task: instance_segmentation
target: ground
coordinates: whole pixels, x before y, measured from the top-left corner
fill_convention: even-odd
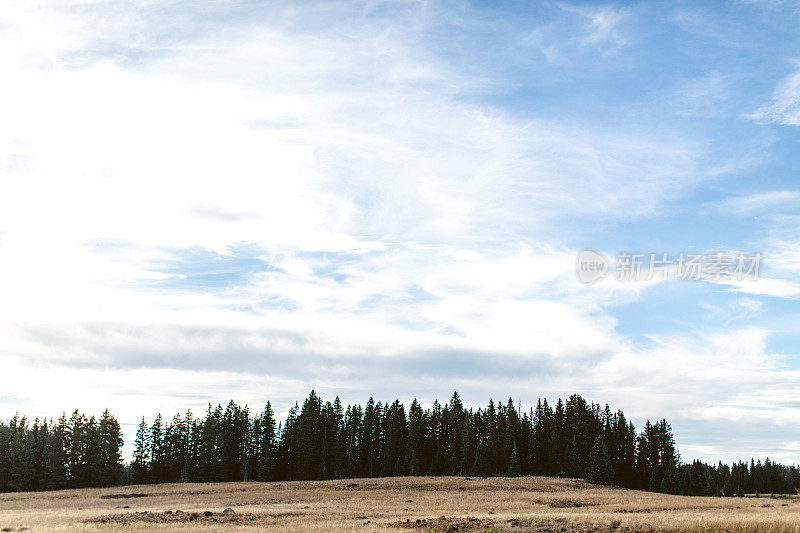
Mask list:
[[[800,533],[800,497],[722,498],[683,497],[597,486],[581,480],[529,477],[513,478],[411,477],[304,482],[189,484],[172,484],[47,492],[0,494],[0,531],[192,531],[376,531],[400,533],[451,532],[545,532],[575,531],[586,532],[625,531],[786,531]]]

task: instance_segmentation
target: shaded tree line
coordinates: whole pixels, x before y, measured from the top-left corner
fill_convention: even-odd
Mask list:
[[[683,465],[676,449],[671,427],[666,420],[646,423],[639,433],[621,410],[613,411],[575,395],[551,405],[544,399],[525,412],[510,399],[477,409],[465,408],[456,392],[445,405],[435,401],[426,409],[415,399],[407,409],[401,402],[343,405],[338,398],[326,403],[313,390],[302,404],[294,404],[285,420],[277,423],[270,402],[258,413],[231,401],[226,407],[209,405],[205,415],[197,418],[190,410],[165,421],[160,414],[151,422],[142,418],[135,435],[133,459],[121,473],[119,425],[107,411],[99,421],[76,413],[68,419],[64,416],[56,424],[34,422],[33,427],[17,417],[0,426],[0,490],[29,490],[112,485],[121,481],[139,484],[187,481],[209,482],[246,480],[275,481],[418,475],[536,475],[586,478],[597,483],[686,495],[733,495],[749,493],[790,493],[800,487],[799,469],[770,461],[711,465],[698,461]]]
[[[70,417],[63,415],[56,421],[35,419],[32,424],[24,417],[16,415],[7,422],[0,421],[0,492],[48,490],[71,488],[111,486],[124,482],[124,472],[121,450],[123,443],[119,422],[106,409],[100,418],[89,417],[75,410]]]
[[[231,402],[225,408],[209,406],[204,418],[196,418],[189,412],[164,423],[160,415],[150,425],[143,418],[137,432],[131,478],[133,483],[152,483],[181,481],[302,480],[417,475],[536,475],[586,478],[594,482],[669,493],[693,495],[733,495],[743,493],[788,493],[800,486],[799,470],[768,461],[713,466],[698,461],[682,465],[668,421],[647,422],[639,433],[622,412],[587,402],[578,394],[552,404],[540,399],[535,407],[524,413],[511,399],[474,410],[465,408],[456,392],[444,406],[436,401],[426,410],[414,399],[407,410],[401,402],[383,403],[369,399],[368,403],[343,406],[339,399],[326,403],[313,390],[302,404],[295,404],[282,423],[277,423],[270,403],[258,414]]]

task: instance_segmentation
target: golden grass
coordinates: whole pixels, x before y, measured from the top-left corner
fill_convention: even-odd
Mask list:
[[[377,532],[474,531],[520,532],[525,531],[787,531],[800,533],[800,498],[711,498],[674,496],[595,486],[580,480],[531,477],[514,478],[415,477],[307,482],[179,484],[57,491],[44,493],[0,493],[0,529],[6,531],[27,528],[32,531],[367,531]],[[147,494],[137,498],[101,498],[113,494]],[[222,513],[228,507],[235,512]]]

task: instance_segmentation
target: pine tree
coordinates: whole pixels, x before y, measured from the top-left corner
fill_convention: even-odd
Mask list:
[[[573,394],[565,404],[564,427],[566,441],[570,447],[568,451],[570,459],[565,466],[568,475],[575,477],[585,477],[587,473],[590,449],[600,429],[600,413],[599,406],[589,406],[585,400],[579,395]]]
[[[200,451],[202,435],[202,421],[194,417],[193,413],[189,410],[186,417],[187,421],[189,439],[187,457],[187,481],[195,481],[200,479]]]
[[[220,481],[222,478],[221,473],[220,442],[220,438],[222,411],[220,404],[214,410],[209,403],[205,419],[200,425],[200,441],[198,453],[199,481],[207,482]]]
[[[414,398],[409,409],[406,452],[408,456],[407,460],[409,467],[409,474],[413,476],[419,475],[423,472],[421,462],[423,450],[425,429],[424,426],[424,413],[419,403]]]
[[[170,422],[166,424],[164,436],[164,481],[169,482],[176,482],[181,480],[184,470],[187,466],[188,427],[186,422],[179,413],[174,415]]]
[[[258,459],[258,470],[257,479],[260,481],[273,481],[275,474],[275,423],[273,411],[270,403],[268,401],[260,418],[259,430]]]
[[[277,465],[278,473],[277,478],[290,480],[297,479],[296,473],[297,467],[296,455],[300,452],[297,434],[299,405],[296,403],[290,410],[285,423],[281,428],[280,424],[278,432],[280,436],[277,453],[278,457]]]
[[[218,438],[219,452],[219,469],[218,473],[220,481],[236,481],[242,479],[243,456],[243,442],[246,432],[245,412],[231,400],[226,407],[219,424]]]
[[[518,477],[521,472],[521,468],[517,450],[517,446],[515,442],[510,455],[507,475],[511,477]]]
[[[150,460],[150,483],[160,483],[166,481],[166,459],[164,437],[164,431],[161,414],[159,412],[150,428],[149,434],[150,440],[149,446]]]
[[[487,471],[484,475],[499,473],[499,468],[502,463],[503,447],[503,433],[500,428],[500,417],[495,404],[491,398],[485,412],[486,434],[487,439],[486,441],[488,458],[487,461]]]
[[[48,427],[46,421],[41,422],[36,418],[30,432],[33,473],[31,487],[32,491],[42,490],[44,471],[44,460],[45,452],[48,436]]]
[[[101,438],[99,423],[95,416],[90,416],[86,426],[84,453],[84,459],[87,469],[85,486],[97,487],[102,485],[104,472],[104,453]]]
[[[603,484],[608,484],[612,482],[614,478],[613,466],[606,446],[604,440],[601,435],[598,435],[595,440],[590,452],[589,467],[589,480],[594,483]]]
[[[26,418],[15,415],[10,422],[10,439],[8,469],[9,473],[8,480],[9,478],[8,488],[12,491],[27,491],[32,489],[34,476],[33,451],[31,444],[31,439],[29,436],[27,422]]]
[[[363,475],[362,467],[364,462],[361,458],[362,443],[363,433],[362,429],[363,423],[363,411],[360,405],[347,406],[345,417],[345,464],[346,470],[343,474],[348,477],[358,477]]]
[[[461,455],[462,459],[461,461],[460,472],[465,475],[473,473],[473,467],[477,450],[477,436],[475,430],[474,422],[472,420],[472,416],[467,416],[463,429],[463,435],[462,439],[463,451]]]
[[[516,461],[517,476],[522,472],[522,458],[520,455],[520,448],[522,440],[521,435],[521,422],[519,416],[510,397],[502,412],[502,456],[498,466],[498,473],[502,474],[511,471],[511,465],[512,451]]]
[[[120,424],[111,414],[107,408],[102,415],[99,424],[98,431],[100,450],[100,463],[99,486],[110,486],[118,484],[121,480],[122,474],[122,464],[121,449],[123,445],[123,441]]]
[[[465,421],[465,412],[460,398],[457,392],[454,392],[449,403],[449,413],[447,443],[446,450],[447,454],[446,469],[447,473],[453,475],[461,473],[462,459],[461,455],[464,450],[462,439],[463,437]]]
[[[67,419],[65,414],[62,414],[57,423],[53,426],[46,443],[44,462],[44,469],[42,490],[56,490],[66,488],[68,483],[67,474],[68,463],[67,456]]]
[[[586,477],[584,472],[581,467],[581,460],[577,440],[574,436],[567,447],[563,463],[563,469],[560,471],[562,476],[579,478],[580,477]]]
[[[88,438],[88,421],[85,416],[79,413],[77,409],[73,411],[68,424],[67,452],[69,487],[85,487],[89,486],[90,478],[91,474],[86,455]]]
[[[347,450],[347,436],[344,411],[342,403],[337,395],[333,404],[333,416],[336,434],[335,437],[336,443],[335,464],[334,462],[333,477],[336,479],[340,479],[346,476],[347,468],[346,458]]]
[[[487,476],[491,474],[491,469],[490,454],[488,444],[485,442],[481,441],[477,446],[474,463],[472,467],[472,471],[474,475],[483,476]]]
[[[406,475],[408,472],[408,464],[406,458],[406,444],[407,438],[406,415],[403,407],[398,399],[385,412],[386,424],[386,431],[384,447],[385,451],[384,455],[386,464],[385,475],[393,476]]]
[[[370,477],[375,477],[379,475],[379,440],[380,433],[378,411],[373,398],[370,398],[365,406],[361,434],[359,439],[360,447],[359,453],[362,464],[361,474]]]
[[[150,482],[150,438],[149,429],[143,417],[137,429],[134,445],[133,460],[131,464],[131,479],[134,484],[145,484]]]
[[[322,475],[323,447],[323,428],[321,408],[321,401],[313,390],[304,402],[297,421],[297,431],[296,435],[298,452],[293,458],[295,479],[320,479]]]
[[[549,447],[552,452],[549,463],[548,474],[550,475],[565,476],[566,451],[568,443],[566,439],[564,426],[565,420],[564,406],[562,400],[559,398],[553,413],[550,438],[550,445]]]

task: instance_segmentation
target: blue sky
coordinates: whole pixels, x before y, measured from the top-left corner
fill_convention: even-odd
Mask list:
[[[129,437],[139,416],[196,409],[232,398],[258,407],[270,399],[281,413],[313,387],[326,398],[433,401],[459,390],[468,406],[510,396],[526,404],[576,393],[623,410],[640,426],[646,418],[669,418],[684,459],[734,460],[755,455],[800,462],[799,345],[800,191],[798,148],[800,129],[800,8],[788,1],[648,3],[426,2],[118,2],[4,1],[0,19],[0,110],[0,357],[6,378],[0,410],[49,417],[74,407],[117,412]],[[761,280],[748,283],[685,281],[579,283],[574,258],[585,247],[607,254],[742,251],[763,254]]]

